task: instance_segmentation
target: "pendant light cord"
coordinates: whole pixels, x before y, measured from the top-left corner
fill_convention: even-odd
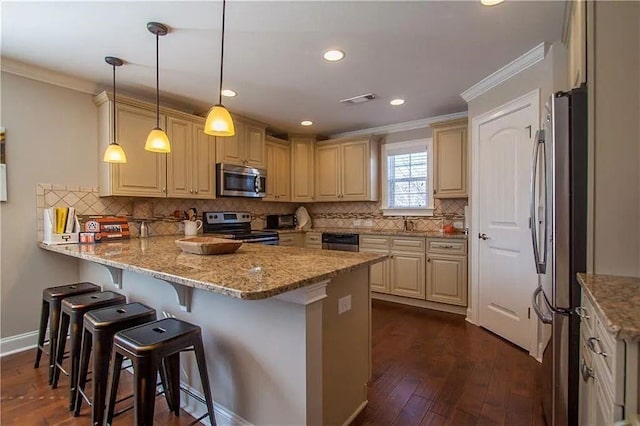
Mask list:
[[[223,0],[222,21],[222,26],[221,49],[220,72],[219,95],[219,100],[218,104],[220,105],[222,104],[221,100],[222,96],[221,91],[222,93],[223,75],[223,71],[224,49],[225,25],[226,0]]]
[[[156,33],[156,127],[160,129],[159,122],[159,35],[160,34]]]
[[[114,63],[113,68],[113,121],[113,143],[117,144],[116,137],[116,67]]]

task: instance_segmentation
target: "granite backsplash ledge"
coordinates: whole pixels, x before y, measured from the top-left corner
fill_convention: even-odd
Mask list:
[[[36,184],[36,198],[38,241],[42,241],[44,209],[57,206],[74,207],[77,213],[83,215],[108,215],[131,216],[134,211],[134,205],[149,204],[155,220],[149,223],[149,235],[171,235],[183,232],[183,224],[173,217],[175,211],[183,212],[195,207],[199,217],[203,211],[249,211],[252,215],[252,229],[262,229],[265,225],[267,214],[293,214],[300,205],[304,205],[311,217],[314,226],[325,228],[349,228],[364,227],[366,221],[371,221],[370,228],[389,230],[403,230],[405,218],[384,216],[379,202],[361,202],[295,203],[270,202],[257,199],[237,198],[222,198],[213,200],[123,197],[99,197],[97,186],[62,185],[52,184]],[[467,199],[436,200],[435,204],[434,217],[406,217],[413,222],[415,231],[440,231],[444,225],[464,220],[464,208],[467,203]],[[130,229],[132,237],[137,237],[139,232],[139,222],[132,221]]]

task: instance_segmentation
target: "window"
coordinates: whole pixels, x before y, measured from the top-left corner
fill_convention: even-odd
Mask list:
[[[384,216],[397,216],[406,215],[429,216],[433,215],[433,204],[432,139],[414,141],[388,144],[383,145],[382,152],[382,180],[383,184],[382,195],[383,200],[382,205]]]

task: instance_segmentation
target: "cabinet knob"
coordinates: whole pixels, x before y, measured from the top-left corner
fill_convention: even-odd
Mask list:
[[[193,193],[194,192],[193,189],[189,189],[191,190],[188,192]]]
[[[166,193],[167,192],[166,187],[163,187],[162,190],[162,192]]]
[[[198,194],[198,190],[193,191],[196,193],[194,194]]]
[[[427,262],[430,263],[431,261],[431,259],[429,258],[427,258]]]

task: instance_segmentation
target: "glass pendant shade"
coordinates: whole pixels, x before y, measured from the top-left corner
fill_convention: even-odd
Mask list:
[[[225,107],[220,104],[213,106],[208,113],[204,129],[204,132],[209,135],[226,137],[235,135],[235,128],[230,113]]]
[[[144,149],[147,151],[161,153],[167,153],[171,151],[169,137],[161,128],[155,127],[149,134],[146,141]]]
[[[127,161],[125,153],[122,147],[118,144],[114,142],[114,143],[109,144],[104,154],[103,161],[110,163],[126,163]]]

